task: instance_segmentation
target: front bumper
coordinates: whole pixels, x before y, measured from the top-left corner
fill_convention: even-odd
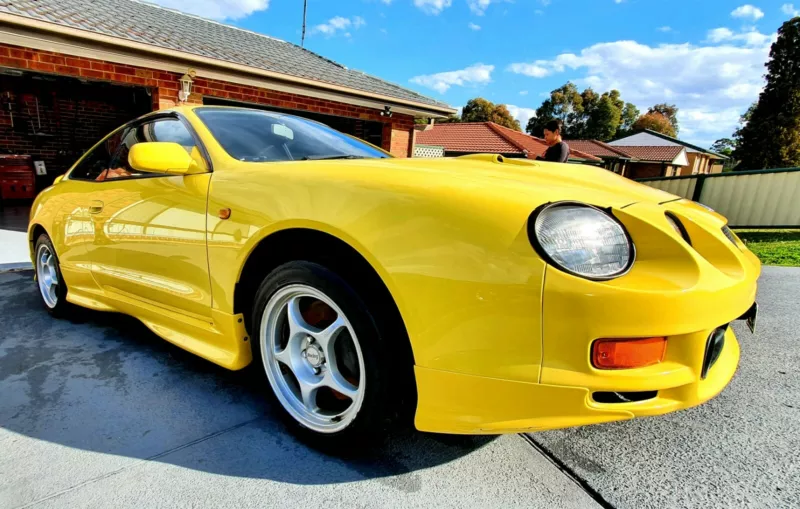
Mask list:
[[[754,302],[761,263],[743,246],[734,244],[721,233],[721,224],[706,213],[676,203],[665,206],[643,204],[613,212],[625,224],[637,247],[637,260],[629,274],[608,282],[590,281],[547,267],[542,294],[541,362],[538,383],[511,377],[489,377],[417,366],[418,401],[416,427],[425,431],[476,434],[533,431],[606,422],[660,414],[695,406],[715,396],[731,381],[741,352],[733,331],[728,327],[720,356],[704,379],[701,375],[708,337],[715,329],[742,316]],[[630,338],[667,336],[666,356],[661,363],[643,368],[619,370],[598,370],[590,364],[591,343],[599,338]],[[634,402],[600,403],[592,397],[595,392],[645,392],[656,391],[654,396]],[[664,218],[665,208],[678,215],[691,236],[692,246],[681,239]]]
[[[416,427],[422,431],[468,434],[487,434],[535,431],[601,423],[662,414],[696,406],[716,396],[731,380],[736,370],[740,355],[740,348],[733,331],[729,328],[726,333],[725,345],[719,359],[710,370],[706,379],[701,380],[698,371],[680,369],[673,373],[666,373],[666,378],[654,377],[646,390],[659,390],[656,397],[643,401],[628,403],[599,403],[593,400],[591,388],[531,383],[482,377],[419,367],[415,369],[419,394]],[[705,341],[696,341],[703,346]]]

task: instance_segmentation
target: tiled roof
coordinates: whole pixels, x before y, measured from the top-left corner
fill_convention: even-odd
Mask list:
[[[632,156],[621,149],[607,144],[598,140],[566,140],[571,149],[574,149],[591,154],[598,157],[619,158],[632,158]]]
[[[418,130],[416,140],[420,144],[443,146],[448,152],[520,154],[527,152],[529,158],[533,158],[544,153],[547,148],[545,140],[490,122],[478,123],[441,123],[425,130]],[[580,159],[596,161],[601,159],[579,150],[571,150],[571,159]]]
[[[232,63],[291,76],[419,103],[439,108],[451,108],[445,104],[423,95],[356,70],[352,70],[296,45],[260,34],[143,2],[132,0],[0,0],[0,12],[29,18],[62,26]]]
[[[625,146],[623,150],[634,158],[643,161],[672,162],[685,148],[681,146]]]
[[[427,130],[417,132],[416,142],[420,144],[442,146],[449,152],[482,153],[522,154],[522,150],[500,135],[490,127],[488,122],[483,123],[446,123],[436,124]]]

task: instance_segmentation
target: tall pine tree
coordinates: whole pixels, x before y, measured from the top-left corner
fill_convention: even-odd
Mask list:
[[[733,154],[734,158],[742,162],[736,169],[755,169],[800,166],[800,17],[796,17],[784,23],[778,31],[778,40],[772,45],[767,68],[766,85],[746,124],[739,129],[736,134],[738,145]]]

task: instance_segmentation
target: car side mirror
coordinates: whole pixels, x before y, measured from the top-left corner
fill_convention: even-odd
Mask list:
[[[200,173],[204,171],[182,146],[173,142],[144,142],[133,145],[129,152],[128,159],[129,166],[137,171],[145,173],[161,173],[177,175]]]

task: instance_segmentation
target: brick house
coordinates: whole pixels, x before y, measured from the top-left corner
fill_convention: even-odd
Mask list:
[[[686,147],[679,145],[629,146],[616,146],[596,140],[566,140],[570,147],[593,155],[602,159],[605,167],[611,171],[631,179],[666,176],[678,176],[690,165]]]
[[[187,103],[243,105],[296,114],[314,119],[379,146],[399,157],[411,156],[414,143],[414,117],[441,118],[457,112],[447,105],[407,89],[341,65],[289,42],[149,4],[131,0],[18,0],[0,3],[0,154],[30,155],[33,160],[43,161],[47,173],[36,178],[39,190],[65,171],[87,149],[116,126],[147,112],[173,106],[179,102],[180,80],[191,68],[195,73]]]
[[[610,146],[626,151],[629,147],[640,146],[682,147],[686,150],[687,164],[681,167],[679,172],[662,176],[694,175],[699,174],[721,173],[723,168],[723,162],[729,158],[725,156],[667,135],[647,129],[625,137],[609,142]]]
[[[476,122],[472,123],[448,123],[432,124],[417,126],[416,142],[426,147],[443,147],[443,156],[448,157],[479,153],[494,153],[513,158],[527,158],[534,159],[544,153],[547,148],[545,140],[490,122]],[[602,162],[600,158],[578,150],[571,150],[569,162],[596,164]]]

